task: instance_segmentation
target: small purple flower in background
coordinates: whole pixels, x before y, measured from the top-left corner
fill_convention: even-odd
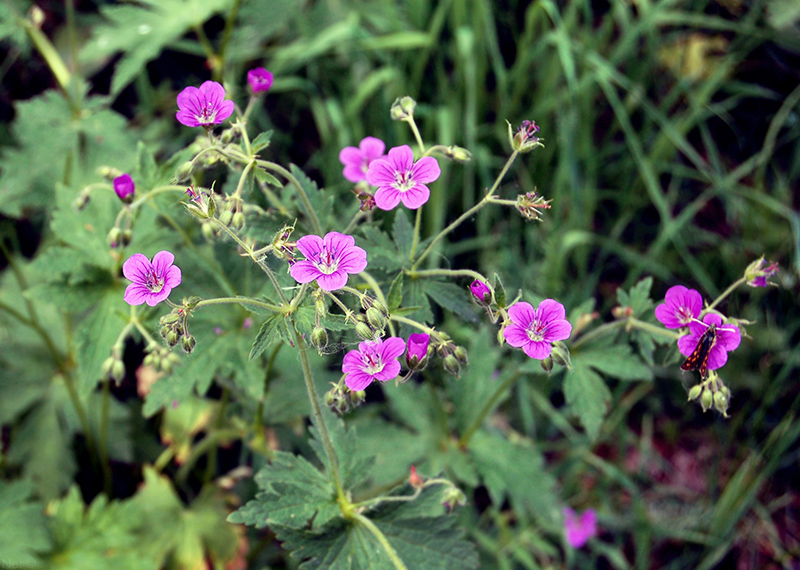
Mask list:
[[[430,337],[428,334],[420,333],[410,334],[408,338],[406,358],[407,365],[411,369],[417,369],[427,356],[427,350],[429,345]]]
[[[366,251],[355,245],[354,237],[336,232],[330,232],[323,238],[316,235],[307,235],[297,240],[296,247],[307,259],[297,261],[290,267],[290,274],[298,283],[307,283],[316,280],[319,287],[326,291],[332,291],[340,289],[347,284],[349,274],[355,274],[364,270],[367,265],[367,256]]]
[[[658,320],[669,329],[685,327],[700,315],[702,308],[702,296],[695,290],[679,285],[670,288],[665,295],[665,303],[658,305],[655,310],[655,315]]]
[[[688,357],[693,353],[701,338],[712,324],[716,327],[713,343],[708,351],[707,369],[714,370],[722,367],[727,361],[727,352],[735,350],[741,342],[741,333],[735,325],[727,324],[723,325],[722,317],[714,312],[704,315],[703,322],[691,321],[688,326],[690,334],[682,336],[678,341],[678,348],[681,354]]]
[[[595,510],[590,508],[585,511],[580,515],[570,508],[564,508],[562,512],[565,518],[565,533],[568,544],[574,548],[579,548],[586,544],[589,539],[597,535],[597,515]]]
[[[745,271],[746,284],[751,287],[765,287],[769,284],[768,279],[777,274],[779,268],[777,263],[772,261],[766,261],[763,257],[749,265]]]
[[[528,302],[519,302],[509,308],[508,313],[512,323],[503,329],[504,337],[511,347],[522,348],[526,355],[535,359],[542,360],[550,356],[553,342],[568,339],[571,333],[572,326],[565,318],[565,309],[563,305],[552,299],[544,299],[535,310]]]
[[[401,366],[397,359],[405,350],[406,344],[401,337],[391,337],[385,340],[367,341],[360,342],[358,350],[349,351],[343,358],[342,372],[346,374],[345,382],[350,390],[357,391],[364,390],[374,379],[383,382],[396,378],[401,370]]]
[[[177,287],[181,282],[181,270],[173,264],[174,256],[170,251],[159,251],[153,258],[152,264],[144,254],[136,253],[126,260],[122,267],[123,275],[132,282],[127,288],[124,295],[124,301],[131,305],[139,305],[146,303],[150,306],[154,306],[167,298],[173,288]]]
[[[481,281],[476,279],[470,284],[470,290],[472,294],[481,305],[487,305],[491,302],[492,296],[491,291],[487,285]]]
[[[258,67],[248,71],[247,80],[250,87],[254,94],[256,94],[269,91],[273,82],[273,74],[269,71],[262,67]]]
[[[178,94],[177,99],[179,110],[176,114],[177,120],[182,124],[189,127],[208,126],[221,123],[234,112],[234,101],[224,100],[225,90],[219,83],[212,81],[206,81],[199,88],[191,86],[187,87]]]
[[[339,156],[340,161],[344,166],[343,175],[348,181],[356,183],[366,179],[366,175],[370,164],[373,160],[384,157],[385,143],[379,139],[374,137],[368,136],[361,140],[358,148],[351,146],[346,147],[341,150]]]
[[[387,159],[376,159],[371,162],[366,174],[366,179],[368,183],[378,188],[375,194],[375,200],[378,207],[384,210],[390,210],[396,207],[401,201],[408,209],[417,209],[427,202],[430,196],[430,191],[426,184],[437,180],[441,174],[441,170],[435,158],[431,157],[424,157],[414,163],[412,149],[407,145],[390,149]]]
[[[125,203],[132,203],[135,192],[135,186],[133,181],[129,174],[125,173],[113,179],[113,188],[119,199]]]

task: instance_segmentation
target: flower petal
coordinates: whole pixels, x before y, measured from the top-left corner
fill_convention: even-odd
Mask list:
[[[360,142],[359,146],[362,156],[370,160],[380,157],[384,154],[385,148],[385,143],[381,140],[375,137],[367,136]]]
[[[297,249],[308,259],[317,259],[324,246],[324,240],[319,236],[311,234],[302,237],[297,240],[296,245]]]
[[[406,348],[406,344],[401,337],[391,337],[384,340],[382,344],[377,349],[378,354],[381,356],[382,361],[386,362],[391,359],[395,359],[402,355]]]
[[[124,301],[130,305],[137,306],[143,304],[151,293],[145,286],[138,283],[132,283],[127,286],[124,296]]]
[[[370,375],[363,372],[354,372],[348,374],[345,378],[345,382],[349,389],[353,391],[360,391],[365,389],[372,382],[374,378]]]
[[[534,319],[536,315],[532,306],[526,302],[522,301],[516,303],[508,309],[508,313],[513,323],[520,324],[525,330]]]
[[[551,342],[559,341],[568,339],[572,330],[572,326],[566,319],[562,319],[549,322],[544,336],[544,340]]]
[[[715,370],[724,366],[727,361],[728,357],[727,351],[725,349],[721,344],[716,343],[709,349],[707,368],[710,370]]]
[[[423,157],[412,167],[412,176],[413,180],[422,183],[429,183],[438,179],[441,174],[441,169],[437,160],[432,157]]]
[[[550,356],[552,349],[551,343],[546,341],[530,341],[522,347],[525,354],[531,358],[542,360]]]
[[[146,277],[147,272],[150,270],[151,266],[149,259],[143,254],[139,253],[135,253],[124,262],[122,269],[123,275],[129,280],[135,283],[143,283]]]
[[[390,186],[396,182],[395,171],[394,167],[388,160],[379,158],[370,162],[366,175],[366,179],[368,183],[374,186]]]
[[[335,291],[344,287],[347,283],[349,277],[347,272],[340,268],[336,271],[334,273],[328,274],[319,273],[317,279],[317,283],[320,288],[326,291]]]
[[[403,145],[402,146],[396,147],[389,150],[388,155],[389,161],[392,165],[395,172],[399,171],[406,172],[411,171],[414,163],[413,160],[413,153],[409,145]]]
[[[552,299],[545,299],[539,304],[538,309],[539,313],[538,314],[540,320],[547,322],[555,320],[561,320],[565,319],[565,309],[562,304]]]
[[[381,186],[376,192],[374,196],[377,207],[383,210],[392,210],[400,203],[401,199],[402,193],[392,187],[386,186]]]
[[[517,348],[519,348],[524,346],[531,341],[525,328],[519,324],[513,323],[503,329],[503,333],[504,337],[510,346]]]
[[[360,168],[362,160],[362,155],[358,148],[351,146],[349,146],[342,149],[339,154],[339,161],[344,165],[352,165],[356,166]]]
[[[325,235],[323,242],[326,249],[330,252],[336,251],[339,254],[354,246],[355,242],[353,236],[333,231]]]
[[[399,375],[401,368],[400,363],[396,360],[391,360],[385,364],[382,370],[374,375],[374,379],[383,382],[394,379]]]
[[[299,283],[304,284],[315,280],[322,274],[316,266],[312,262],[305,260],[295,262],[291,267],[289,271],[292,278],[293,278]]]
[[[418,184],[413,188],[401,193],[401,199],[405,207],[413,210],[417,209],[423,205],[429,200],[430,194],[429,188],[423,184]]]

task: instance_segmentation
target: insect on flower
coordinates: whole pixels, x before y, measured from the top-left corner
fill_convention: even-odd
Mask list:
[[[709,369],[714,370],[724,365],[727,360],[727,352],[733,350],[738,347],[741,337],[738,327],[731,325],[722,327],[722,319],[717,315],[707,315],[703,321],[693,320],[690,324],[691,333],[679,340],[679,351],[688,358],[680,365],[683,371],[698,370],[700,374],[701,380],[705,378]]]

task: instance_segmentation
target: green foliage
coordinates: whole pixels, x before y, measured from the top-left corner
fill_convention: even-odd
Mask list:
[[[30,501],[33,489],[31,483],[23,481],[8,483],[0,481],[0,551],[4,561],[17,561],[32,567],[38,563],[40,555],[50,549],[51,543],[50,537],[45,528],[45,518],[42,504]]]

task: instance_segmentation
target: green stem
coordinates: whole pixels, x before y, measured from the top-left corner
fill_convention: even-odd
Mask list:
[[[420,152],[424,157],[425,153],[425,147],[418,129],[414,120],[413,116],[412,116],[404,120],[407,122],[413,133],[420,150]]]
[[[602,325],[580,337],[570,348],[573,350],[593,340],[617,329],[622,328],[629,330],[636,329],[646,331],[656,335],[663,336],[675,340],[677,340],[681,335],[677,333],[631,317],[630,318],[613,321]]]
[[[489,280],[481,274],[475,271],[467,269],[461,269],[457,270],[445,269],[415,270],[405,270],[405,274],[412,278],[441,276],[446,277],[470,277],[474,279],[479,280],[484,283],[489,283]]]
[[[308,196],[302,186],[292,173],[279,165],[268,161],[261,160],[257,160],[257,166],[264,168],[266,170],[271,170],[278,173],[288,180],[295,188],[307,212],[310,219],[313,231],[318,235],[322,237],[323,229],[315,211],[312,206]]]
[[[207,434],[198,444],[194,446],[189,456],[177,472],[175,477],[176,481],[184,483],[194,465],[202,456],[220,443],[227,441],[239,439],[242,435],[241,430],[232,428],[216,430]]]
[[[101,420],[99,432],[98,447],[99,458],[103,475],[103,483],[105,494],[110,497],[112,490],[112,475],[109,461],[108,450],[108,433],[110,400],[110,379],[104,378],[102,384],[102,395]]]
[[[155,196],[162,193],[175,191],[185,193],[186,189],[186,186],[170,185],[165,185],[153,189],[146,193],[140,198],[136,200],[129,205],[129,208],[133,210],[151,199]]]
[[[420,230],[422,215],[422,208],[418,208],[416,214],[415,218],[415,222],[412,245],[410,250],[409,257],[409,261],[413,262],[414,257],[419,242],[420,234]]]
[[[334,484],[340,505],[349,505],[340,479],[338,463],[332,441],[323,417],[311,370],[306,343],[304,339],[297,330],[295,323],[292,320],[292,329],[294,333],[296,347],[300,355],[303,377],[315,422],[318,427],[320,437],[327,455]]]
[[[227,47],[230,41],[238,15],[241,0],[235,0],[228,15],[220,44],[218,57],[221,67],[225,67],[225,58]]]
[[[352,512],[350,516],[355,520],[366,528],[378,541],[384,549],[396,570],[408,570],[407,568],[385,536],[370,519],[356,512]]]
[[[364,216],[364,211],[363,213],[359,208],[351,220],[342,232],[344,234],[350,234],[356,226],[360,218]]]
[[[240,304],[245,303],[277,313],[286,313],[283,308],[273,304],[247,297],[226,297],[222,298],[204,299],[198,302],[195,308],[199,308],[203,306],[219,305],[224,304]]]
[[[703,311],[701,314],[705,314],[711,311],[723,300],[731,293],[742,284],[746,283],[747,280],[744,276],[729,286],[724,292],[707,307]]]
[[[368,283],[371,289],[375,294],[378,299],[388,311],[388,304],[386,299],[377,281],[366,271],[363,271],[358,275]],[[389,324],[390,330],[390,335],[394,337],[394,329],[390,322]]]
[[[478,415],[469,427],[465,431],[460,438],[458,444],[461,449],[467,446],[471,438],[497,403],[502,394],[519,378],[520,374],[516,369],[508,373],[508,378],[500,383],[497,388],[485,404]]]

